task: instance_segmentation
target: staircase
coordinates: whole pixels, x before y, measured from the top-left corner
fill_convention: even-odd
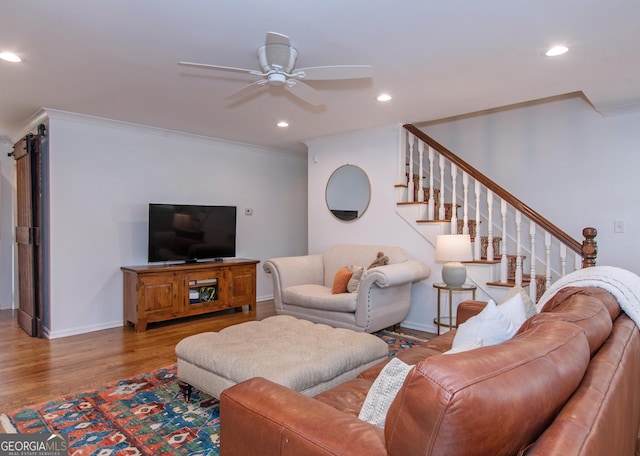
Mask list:
[[[474,261],[467,263],[467,280],[474,283],[483,294],[498,301],[507,289],[516,285],[524,287],[533,301],[537,302],[549,285],[559,278],[575,270],[595,265],[597,253],[596,228],[585,228],[583,232],[584,240],[580,243],[417,128],[409,124],[403,126],[406,133],[398,155],[396,194],[397,207],[396,212],[434,247],[437,234],[469,234],[472,240]]]

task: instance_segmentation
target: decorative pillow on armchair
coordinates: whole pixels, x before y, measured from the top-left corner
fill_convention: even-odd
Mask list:
[[[337,271],[335,276],[332,289],[332,293],[334,294],[347,293],[347,287],[348,283],[351,278],[353,273],[349,270],[350,269],[346,266]]]
[[[352,275],[348,282],[347,287],[347,292],[352,293],[357,292],[359,285],[360,281],[364,278],[365,274],[365,268],[363,267],[353,265],[348,268]]]

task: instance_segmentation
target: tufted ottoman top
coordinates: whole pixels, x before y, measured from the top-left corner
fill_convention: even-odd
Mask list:
[[[388,355],[388,345],[379,338],[371,334],[314,323],[289,316],[280,315],[267,318],[261,321],[252,321],[228,327],[218,332],[207,332],[185,338],[176,347],[178,362],[178,378],[218,397],[221,390],[216,386],[203,385],[207,380],[198,379],[203,372],[214,374],[214,382],[221,382],[226,387],[254,377],[263,377],[298,391],[315,394],[332,386],[334,378],[345,382],[345,373],[352,379],[362,370]],[[189,376],[197,377],[191,383]],[[313,388],[325,384],[326,388]]]

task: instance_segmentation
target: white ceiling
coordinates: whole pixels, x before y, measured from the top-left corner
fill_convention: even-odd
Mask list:
[[[44,107],[303,153],[306,139],[398,122],[424,122],[579,91],[603,114],[640,111],[640,0],[325,0],[321,1],[287,0],[3,0],[1,10],[0,51],[14,51],[23,57],[21,65],[0,61],[0,135],[14,141],[29,117]],[[364,80],[308,82],[325,96],[326,104],[318,109],[299,101],[279,87],[240,102],[230,103],[225,97],[256,79],[247,75],[183,67],[176,64],[182,60],[259,70],[255,52],[269,30],[287,35],[299,52],[297,67],[351,64],[373,65],[374,77]],[[548,46],[563,42],[571,48],[568,54],[552,59],[541,55]],[[374,99],[382,90],[393,95],[395,100],[382,105]],[[288,129],[275,128],[276,121],[284,119],[291,123]]]

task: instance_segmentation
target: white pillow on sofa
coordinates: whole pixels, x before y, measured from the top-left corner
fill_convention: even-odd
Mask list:
[[[452,348],[471,343],[477,340],[482,340],[482,346],[496,345],[510,339],[516,332],[518,328],[513,323],[504,313],[499,310],[494,300],[489,300],[484,309],[478,314],[470,318],[459,326],[453,341]]]
[[[498,310],[504,314],[513,324],[517,331],[528,317],[521,293],[516,293],[497,305]]]
[[[394,357],[381,371],[371,386],[368,392],[359,414],[358,419],[362,420],[379,427],[384,428],[387,413],[390,406],[402,386],[407,375],[414,366],[409,365]]]

